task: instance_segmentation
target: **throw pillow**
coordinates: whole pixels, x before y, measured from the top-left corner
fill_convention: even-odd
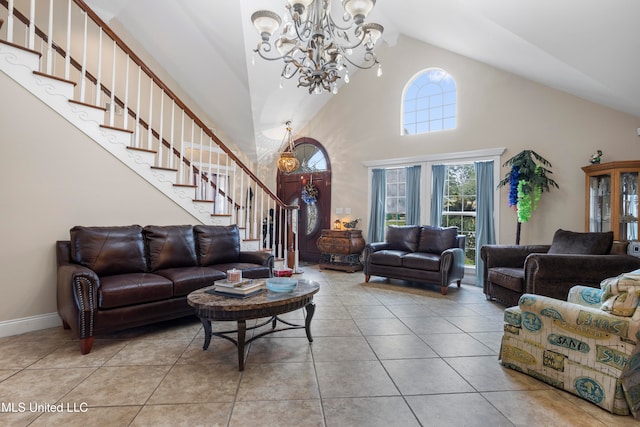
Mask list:
[[[197,246],[197,254],[200,266],[206,266],[225,263],[238,262],[240,251],[240,245],[239,230],[237,225],[223,226],[218,226],[196,225],[194,228]]]
[[[418,252],[423,252],[435,254],[440,254],[447,249],[457,247],[456,240],[458,233],[458,228],[454,226],[452,227],[445,227],[423,226],[421,230],[418,248]]]
[[[601,310],[605,311],[618,316],[630,317],[634,315],[640,299],[640,275],[637,270],[632,272],[623,274],[616,277],[603,280],[600,285],[603,292]]]
[[[386,235],[386,242],[390,244],[390,249],[411,252],[415,252],[417,248],[420,228],[419,226],[389,226]]]
[[[147,267],[144,250],[144,244],[141,225],[131,226],[95,227],[74,226],[70,231],[71,249],[71,257],[75,262],[91,269],[99,276],[106,276],[118,274],[137,273],[145,272]]]
[[[604,255],[609,254],[613,243],[613,232],[584,232],[586,233],[575,232],[559,229],[555,232],[551,246],[548,252],[550,254],[571,254],[594,255]]]
[[[149,257],[149,262],[151,271],[170,268],[197,266],[193,228],[190,224],[182,226],[147,226],[143,229]]]

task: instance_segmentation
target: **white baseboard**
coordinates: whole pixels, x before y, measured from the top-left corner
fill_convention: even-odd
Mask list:
[[[62,325],[62,322],[57,313],[48,313],[50,314],[45,314],[0,322],[0,337],[5,337],[54,327]]]

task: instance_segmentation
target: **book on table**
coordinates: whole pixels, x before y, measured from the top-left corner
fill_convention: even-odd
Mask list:
[[[238,282],[229,282],[225,280],[214,282],[215,287],[213,288],[217,291],[224,293],[238,295],[247,295],[257,291],[261,289],[264,289],[266,284],[264,280],[244,279]]]

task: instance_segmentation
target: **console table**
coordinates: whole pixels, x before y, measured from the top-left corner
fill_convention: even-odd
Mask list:
[[[360,230],[351,229],[349,230],[322,230],[321,235],[317,242],[317,246],[321,253],[319,264],[320,268],[339,270],[349,272],[353,272],[362,270],[363,266],[360,260],[360,256],[365,246],[365,241]]]

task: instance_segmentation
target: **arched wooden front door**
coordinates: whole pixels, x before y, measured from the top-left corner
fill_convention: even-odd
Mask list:
[[[299,215],[299,246],[300,260],[310,262],[319,262],[320,254],[316,244],[322,230],[330,228],[331,212],[331,176],[330,161],[324,148],[317,140],[305,137],[295,141],[294,154],[300,163],[299,169],[289,174],[278,171],[277,182],[277,196],[286,204],[300,206]]]

